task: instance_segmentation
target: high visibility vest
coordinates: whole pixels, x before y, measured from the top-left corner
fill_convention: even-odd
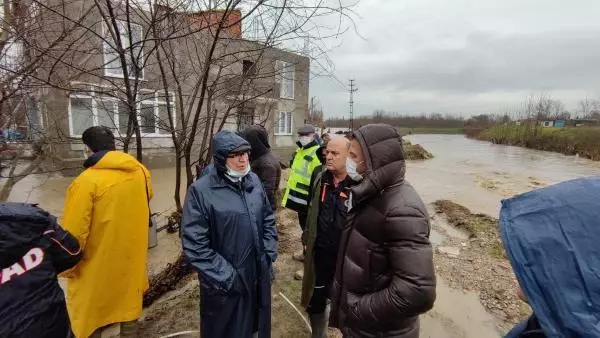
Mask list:
[[[298,148],[295,153],[293,162],[290,171],[290,175],[282,202],[282,206],[297,211],[306,211],[308,206],[308,202],[310,186],[310,181],[313,170],[321,164],[319,159],[316,153],[320,147],[318,144],[314,146],[306,149],[302,148]]]

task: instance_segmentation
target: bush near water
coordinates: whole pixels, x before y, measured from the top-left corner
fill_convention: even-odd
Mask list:
[[[493,126],[478,133],[470,136],[478,139],[492,142],[496,144],[502,144],[520,146],[540,150],[557,152],[569,155],[578,155],[582,157],[594,160],[600,160],[600,127],[565,127],[561,128],[549,127],[544,127],[533,123],[521,125],[517,125],[513,123],[506,123]]]
[[[404,139],[402,140],[404,155],[405,160],[423,160],[433,158],[434,156],[420,145],[418,144],[413,145],[409,140]]]

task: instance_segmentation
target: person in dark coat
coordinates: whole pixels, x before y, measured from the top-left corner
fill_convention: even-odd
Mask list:
[[[208,174],[201,177],[189,189],[184,206],[181,232],[183,249],[186,259],[198,273],[201,297],[201,337],[250,338],[257,332],[259,338],[270,338],[271,285],[274,261],[277,257],[277,236],[273,212],[258,176],[250,171],[248,156],[250,144],[234,132],[222,131],[214,136],[212,146],[213,165]]]
[[[347,220],[341,238],[332,293],[331,326],[340,328],[345,337],[419,338],[419,315],[431,309],[434,303],[436,286],[432,248],[429,238],[430,230],[429,218],[425,205],[413,187],[404,179],[405,165],[401,138],[395,128],[384,124],[369,124],[348,135],[351,141],[346,164],[346,172],[357,184],[350,189]]]
[[[250,143],[251,148],[250,157],[251,169],[261,180],[269,201],[274,212],[278,209],[278,193],[281,175],[281,166],[279,161],[271,149],[268,140],[268,135],[266,129],[259,125],[253,125],[245,128],[241,135],[244,138]]]
[[[347,175],[345,167],[349,141],[346,137],[336,135],[327,143],[327,154],[324,166],[324,171],[315,169],[311,182],[309,209],[306,228],[302,237],[306,250],[301,300],[301,304],[308,312],[313,338],[324,338],[327,332],[329,296],[335,273],[336,261],[342,231],[344,227],[347,213],[348,191],[353,182]]]
[[[72,335],[64,294],[59,285],[57,275],[75,266],[81,258],[82,254],[77,240],[58,225],[56,218],[34,205],[15,203],[0,203],[0,318],[2,322],[0,326],[0,337],[65,338]]]

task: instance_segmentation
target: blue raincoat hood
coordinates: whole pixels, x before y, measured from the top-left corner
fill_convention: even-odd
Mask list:
[[[600,337],[600,244],[600,176],[569,181],[520,195],[502,202],[502,208],[500,214],[500,227],[502,239],[514,271],[525,294],[547,337]]]
[[[213,161],[215,166],[219,171],[223,172],[227,171],[225,166],[228,154],[234,150],[239,151],[244,150],[249,151],[251,148],[249,143],[243,138],[234,132],[228,131],[219,131],[214,137],[212,141],[212,151]]]

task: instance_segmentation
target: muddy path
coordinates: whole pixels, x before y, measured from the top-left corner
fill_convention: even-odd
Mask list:
[[[438,276],[437,299],[433,309],[421,317],[421,337],[473,338],[500,337],[502,323],[482,306],[476,291],[464,291],[459,288],[452,288],[443,277]],[[292,253],[300,249],[300,231],[295,214],[288,210],[280,210],[277,217],[277,223],[280,240],[280,255],[275,265],[276,279],[273,285],[272,330],[273,337],[287,338],[308,337],[309,331],[303,319],[281,295],[282,294],[287,298],[301,311],[300,302],[301,281],[294,280],[295,271],[302,269],[302,264],[292,259]],[[160,337],[172,333],[199,329],[200,322],[199,311],[200,302],[197,278],[193,274],[179,283],[177,289],[165,295],[146,310],[142,319],[140,337]],[[436,254],[436,265],[445,264],[444,257]],[[434,229],[443,230],[434,217],[433,222]],[[330,330],[329,337],[340,337],[336,330]],[[174,245],[162,242],[161,246]]]

